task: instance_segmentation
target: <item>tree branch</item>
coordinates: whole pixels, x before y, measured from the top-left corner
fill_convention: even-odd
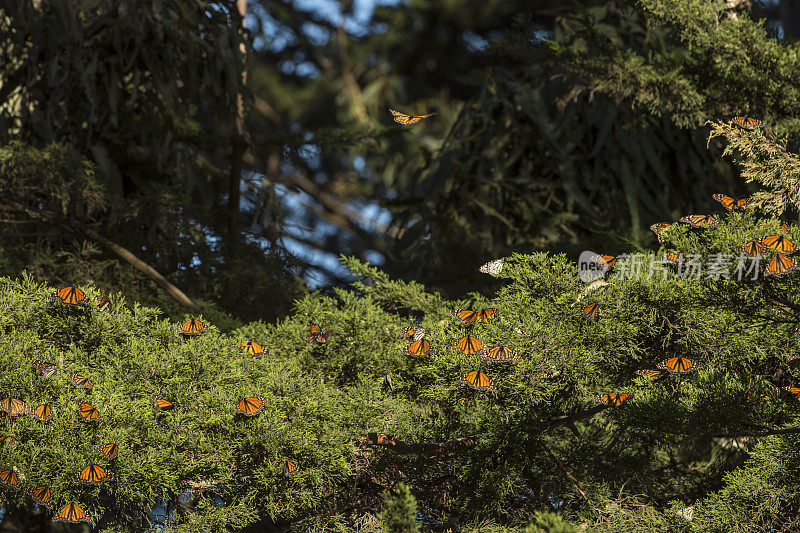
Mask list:
[[[574,483],[583,499],[587,499],[586,494],[580,483],[566,468],[563,464],[548,447],[544,446],[545,451],[568,478]]]
[[[479,442],[480,436],[472,436],[439,443],[407,443],[403,441],[396,435],[392,436],[382,433],[369,433],[368,435],[359,437],[358,442],[359,446],[378,446],[387,447],[400,454],[414,454],[432,456],[449,454],[473,447]]]
[[[140,259],[127,249],[109,240],[90,228],[79,228],[73,225],[67,225],[52,213],[33,211],[13,201],[5,201],[5,205],[14,211],[24,214],[34,220],[48,222],[57,227],[63,227],[98,243],[145,274],[181,304],[199,312],[200,308],[179,289],[173,285],[152,267]]]

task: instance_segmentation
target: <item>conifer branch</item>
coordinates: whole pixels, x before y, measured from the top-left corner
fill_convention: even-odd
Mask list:
[[[574,477],[564,465],[546,445],[544,448],[547,453],[559,468],[565,475],[569,479],[574,483],[577,489],[580,494],[585,500],[588,499],[584,490],[581,484],[578,479]]]
[[[50,223],[58,227],[65,227],[71,231],[98,243],[142,272],[180,303],[196,311],[200,311],[199,307],[184,293],[171,283],[152,267],[127,249],[104,237],[90,228],[79,228],[73,225],[66,224],[54,214],[46,211],[39,212],[31,210],[13,201],[5,201],[5,207],[17,213],[25,215],[33,220]]]
[[[480,440],[480,436],[473,436],[456,439],[451,441],[436,443],[407,443],[401,440],[399,436],[395,435],[391,436],[383,433],[369,433],[368,435],[359,437],[358,442],[359,446],[378,446],[387,447],[400,454],[413,454],[433,456],[454,453],[477,445]]]

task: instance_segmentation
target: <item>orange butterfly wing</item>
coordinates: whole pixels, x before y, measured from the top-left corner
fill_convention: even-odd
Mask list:
[[[39,504],[49,508],[52,506],[52,496],[49,487],[44,485],[42,486],[33,487],[27,491],[30,496]]]
[[[44,422],[49,421],[53,416],[53,412],[51,406],[48,404],[43,404],[38,406],[33,410],[33,414],[39,421]]]
[[[477,320],[478,316],[478,312],[468,309],[456,309],[450,312],[451,316],[456,318],[465,326],[470,326]]]
[[[266,399],[259,397],[242,397],[238,403],[236,411],[246,416],[254,416],[260,413],[263,407],[267,403]]]
[[[598,315],[599,305],[597,302],[593,302],[582,308],[580,312],[587,319],[591,321],[595,321]]]
[[[74,523],[85,522],[91,523],[91,518],[81,507],[74,503],[69,503],[60,509],[53,518],[52,521],[58,521]]]
[[[657,379],[663,375],[663,372],[656,370],[636,370],[636,374],[647,377],[653,380]]]
[[[760,240],[765,247],[783,254],[793,254],[796,250],[795,245],[783,235],[772,235],[770,236],[762,237]]]
[[[496,362],[514,361],[519,359],[518,354],[511,348],[507,346],[497,346],[488,350],[488,352],[480,354],[482,358]]]
[[[719,226],[719,221],[711,215],[703,215],[695,214],[685,216],[679,219],[679,222],[687,223],[696,228],[701,227],[715,227]]]
[[[59,290],[51,295],[51,298],[58,300],[66,304],[73,305],[87,303],[88,299],[82,290],[73,286],[69,286]]]
[[[99,446],[98,450],[101,454],[110,459],[116,458],[118,454],[118,445],[114,443],[109,443]]]
[[[194,335],[198,335],[207,332],[209,329],[209,327],[201,321],[196,319],[190,319],[182,324],[177,331],[178,334],[191,336]]]
[[[474,370],[460,377],[461,382],[474,389],[483,391],[484,390],[495,392],[496,388],[490,378],[485,374],[477,370]]]
[[[83,468],[76,477],[75,481],[79,483],[87,484],[91,485],[107,481],[113,480],[113,476],[109,475],[108,471],[104,468],[98,465],[90,464]]]
[[[800,267],[800,264],[787,256],[780,253],[777,253],[769,262],[767,267],[764,272],[765,275],[780,275],[794,270]]]
[[[170,410],[174,408],[174,404],[171,402],[163,398],[155,396],[150,396],[151,401],[157,409],[162,410]]]
[[[744,254],[753,257],[759,255],[764,255],[767,251],[766,246],[759,240],[754,240],[746,243],[741,247],[740,251]]]
[[[0,485],[7,488],[18,489],[20,488],[20,484],[18,476],[16,472],[12,469],[0,472]]]
[[[466,355],[476,355],[486,350],[487,348],[481,341],[474,337],[467,335],[457,340],[452,349],[459,351]]]
[[[291,476],[299,473],[300,469],[298,465],[292,461],[286,460],[284,466],[284,475]]]
[[[83,401],[79,400],[76,402],[80,409],[80,414],[84,421],[91,422],[100,419],[100,412],[90,404]]]
[[[698,364],[692,360],[681,356],[671,357],[660,362],[657,366],[675,374],[682,374],[697,370]]]
[[[406,346],[403,350],[403,354],[411,355],[415,357],[422,357],[426,356],[431,349],[431,343],[425,339],[421,339]]]
[[[73,374],[68,374],[68,378],[75,386],[79,388],[90,389],[93,387],[93,381],[81,375]]]

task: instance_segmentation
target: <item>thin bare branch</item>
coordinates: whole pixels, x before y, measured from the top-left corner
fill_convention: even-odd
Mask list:
[[[399,436],[392,436],[382,433],[370,433],[366,436],[361,436],[358,440],[359,446],[378,446],[387,447],[400,454],[414,454],[432,456],[449,454],[467,449],[475,446],[480,440],[480,436],[472,436],[439,443],[407,443],[401,440]]]

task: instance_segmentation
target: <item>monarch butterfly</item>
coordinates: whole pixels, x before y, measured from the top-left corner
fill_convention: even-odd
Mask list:
[[[776,387],[774,390],[778,393],[780,397],[786,401],[792,401],[796,399],[800,396],[800,388],[794,387]]]
[[[286,460],[284,466],[284,475],[288,476],[292,476],[299,473],[300,469],[298,465],[290,460]]]
[[[99,465],[91,464],[83,468],[76,477],[75,481],[79,483],[88,484],[90,485],[113,480],[113,476],[110,476],[107,470]]]
[[[84,292],[80,289],[74,286],[69,286],[59,290],[56,292],[52,293],[50,297],[70,305],[85,304],[89,302],[89,301]]]
[[[37,373],[41,374],[45,377],[51,377],[54,373],[57,367],[55,364],[49,362],[38,360],[33,360],[32,364]]]
[[[99,297],[94,300],[95,305],[101,312],[106,310],[110,302],[110,300],[107,292],[102,291]]]
[[[666,240],[663,234],[670,228],[675,224],[673,223],[660,222],[650,225],[649,229],[655,233],[657,237],[659,243],[664,244]]]
[[[12,469],[0,472],[0,486],[16,489],[20,489],[20,484],[18,476],[16,472]]]
[[[27,492],[37,503],[46,507],[49,508],[52,506],[52,498],[51,493],[49,487],[44,485],[31,488]]]
[[[737,116],[732,119],[732,123],[748,131],[754,130],[754,128],[763,126],[763,122],[757,119],[741,116]]]
[[[163,398],[151,395],[149,398],[156,408],[160,410],[170,410],[174,408],[174,404],[171,402]]]
[[[83,401],[79,400],[76,402],[80,409],[80,416],[87,422],[91,422],[100,419],[100,412],[90,404]]]
[[[495,362],[517,361],[519,358],[518,354],[511,348],[507,346],[497,346],[489,349],[488,352],[484,352],[480,353],[480,357]]]
[[[592,256],[591,261],[599,265],[602,270],[607,271],[611,269],[614,265],[616,261],[616,256],[610,255],[597,255],[593,257]]]
[[[772,236],[761,237],[760,242],[767,248],[785,254],[793,254],[796,250],[795,245],[783,235],[770,235]]]
[[[479,267],[479,272],[489,274],[495,276],[501,272],[504,266],[505,258],[500,258],[495,260],[488,262]]]
[[[417,341],[423,338],[426,334],[426,329],[418,325],[412,325],[414,326],[402,327],[400,329],[401,334],[408,338],[410,340]]]
[[[240,347],[248,354],[248,357],[259,357],[265,353],[263,346],[254,341],[249,341]]]
[[[409,115],[393,110],[390,107],[389,110],[392,115],[393,120],[397,123],[404,125],[414,124],[425,118],[435,115],[437,113],[432,113],[421,115]]]
[[[426,356],[431,349],[431,343],[424,338],[419,340],[405,346],[402,353],[405,354],[411,355],[415,357],[422,357]]]
[[[477,370],[474,370],[460,377],[461,382],[474,389],[483,391],[484,390],[495,392],[496,389],[490,378],[485,374]]]
[[[323,331],[321,327],[312,321],[309,321],[310,332],[309,343],[313,343],[315,341],[319,343],[326,343],[331,333],[331,330]]]
[[[260,413],[263,407],[269,401],[260,397],[242,397],[236,406],[236,411],[246,416],[254,416]]]
[[[499,312],[497,308],[484,308],[480,310],[460,309],[456,309],[450,312],[451,315],[461,321],[462,325],[469,326],[477,322],[486,322],[490,317]]]
[[[392,378],[390,373],[386,373],[383,383],[383,386],[389,388],[392,392],[393,390],[393,383]]]
[[[715,227],[719,226],[719,221],[711,215],[701,215],[695,214],[685,216],[679,219],[679,222],[687,223],[696,228],[699,227]]]
[[[786,273],[796,269],[800,267],[800,264],[789,257],[778,252],[769,262],[767,267],[764,272],[764,275],[778,275]]]
[[[722,194],[715,194],[711,197],[721,203],[727,210],[731,211],[746,206],[750,204],[750,200],[746,198],[735,199],[729,196]]]
[[[30,414],[31,412],[30,408],[25,403],[18,399],[7,397],[0,400],[0,410],[7,412],[9,416],[16,417],[25,414]]]
[[[746,243],[741,247],[740,251],[744,254],[752,257],[760,255],[764,255],[767,251],[767,247],[759,240],[754,240]]]
[[[589,304],[582,308],[580,312],[584,317],[590,321],[595,321],[598,315],[599,305],[597,302],[594,302]]]
[[[660,368],[665,369],[674,374],[682,374],[697,370],[698,366],[697,362],[681,356],[678,356],[670,358],[661,361],[657,366]]]
[[[0,434],[0,442],[5,441],[7,441],[7,447],[12,448],[12,449],[19,445],[19,441],[12,436],[10,435],[4,435]]]
[[[456,341],[454,345],[451,348],[466,355],[476,355],[484,352],[488,349],[481,341],[474,337],[467,335]]]
[[[74,503],[69,503],[63,507],[56,513],[52,519],[52,521],[58,521],[74,523],[86,522],[90,523],[92,522],[91,518],[81,507]]]
[[[673,264],[677,264],[680,258],[681,253],[677,251],[670,251],[662,256],[662,262]]]
[[[75,386],[79,388],[90,389],[93,387],[93,381],[81,375],[75,374],[68,374],[68,378]]]
[[[98,447],[98,451],[107,458],[112,459],[116,458],[118,454],[118,445],[114,443],[108,443]]]
[[[33,414],[39,421],[44,422],[49,421],[53,416],[53,412],[51,406],[48,404],[43,404],[38,406],[33,410]]]
[[[780,225],[781,231],[785,233],[789,233],[790,231],[790,227],[785,222],[781,222]]]
[[[636,374],[650,378],[651,380],[655,380],[663,376],[663,372],[658,370],[636,370]]]
[[[800,366],[800,355],[792,355],[794,356],[789,356],[787,359],[787,363],[791,369],[794,369]]]
[[[597,395],[593,396],[593,399],[598,402],[604,404],[608,406],[619,407],[629,400],[633,395],[628,393],[605,393],[607,394]]]
[[[199,335],[208,331],[209,331],[209,327],[201,321],[196,319],[190,319],[182,324],[176,331],[177,334],[191,336],[195,335]]]

